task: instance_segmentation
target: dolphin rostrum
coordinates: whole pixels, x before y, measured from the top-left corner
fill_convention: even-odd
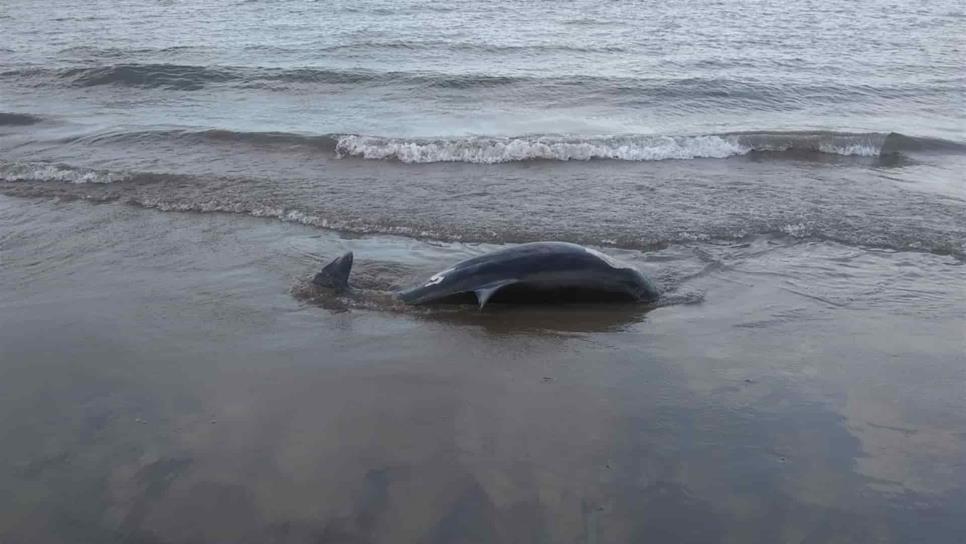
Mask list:
[[[535,242],[513,246],[463,261],[432,276],[423,283],[396,293],[397,297],[405,303],[415,305],[462,300],[474,296],[481,309],[492,300],[549,302],[554,301],[578,301],[595,302],[621,300],[651,302],[659,298],[659,292],[652,282],[633,266],[616,260],[598,251],[575,244],[559,242]],[[348,279],[354,256],[349,252],[329,263],[312,280],[317,286],[341,290],[348,289]]]

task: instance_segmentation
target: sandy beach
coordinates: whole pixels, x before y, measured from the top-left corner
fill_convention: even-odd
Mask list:
[[[169,214],[123,206],[2,198],[0,207],[4,225],[0,306],[0,432],[4,446],[0,506],[4,542],[846,542],[949,542],[963,529],[962,299],[949,296],[964,285],[963,268],[952,258],[824,247],[842,262],[833,282],[806,267],[811,244],[768,240],[665,250],[639,256],[642,269],[677,270],[684,302],[642,313],[571,307],[463,309],[417,312],[358,305],[325,308],[292,296],[318,263],[347,247],[357,252],[363,282],[392,284],[485,248],[384,237],[347,237],[280,222],[215,214]],[[840,297],[835,286],[857,279],[880,286],[862,298]],[[898,300],[915,283],[927,305],[905,306]],[[689,252],[716,254],[723,266],[702,267]],[[778,271],[796,268],[794,282]]]

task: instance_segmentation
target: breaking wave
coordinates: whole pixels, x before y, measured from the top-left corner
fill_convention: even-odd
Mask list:
[[[633,161],[710,158],[724,158],[755,153],[766,153],[800,157],[815,153],[844,156],[876,157],[909,151],[924,152],[966,152],[966,145],[944,140],[911,137],[894,133],[776,132],[747,132],[710,135],[685,136],[633,135],[583,138],[543,135],[512,137],[472,137],[429,139],[347,135],[335,137],[335,149],[338,157],[357,157],[365,159],[394,160],[407,163],[458,162],[487,164],[533,160],[582,161],[598,159]]]
[[[898,133],[794,132],[747,132],[701,135],[629,135],[589,137],[560,135],[476,136],[425,138],[406,138],[349,134],[331,134],[317,135],[282,132],[242,132],[219,129],[198,130],[171,129],[138,131],[107,131],[62,139],[59,143],[93,145],[136,143],[177,142],[185,144],[244,145],[267,149],[300,149],[320,153],[332,153],[336,158],[398,161],[404,163],[426,163],[455,162],[489,164],[537,160],[560,161],[614,160],[627,161],[646,161],[724,158],[754,154],[760,154],[784,158],[806,159],[817,154],[853,157],[879,157],[911,153],[966,153],[966,144],[937,139],[906,136]]]
[[[127,180],[130,176],[124,173],[104,171],[44,163],[16,162],[8,163],[0,162],[0,180],[7,182],[30,181],[41,181],[79,184],[92,183],[100,183],[104,184]]]
[[[679,137],[618,137],[585,139],[544,136],[500,138],[486,137],[446,139],[401,139],[351,135],[339,138],[336,150],[340,157],[359,157],[367,159],[391,159],[407,163],[462,162],[487,164],[531,160],[557,160],[561,161],[603,159],[638,161],[671,159],[720,158],[741,154],[745,151],[735,143],[717,136]]]

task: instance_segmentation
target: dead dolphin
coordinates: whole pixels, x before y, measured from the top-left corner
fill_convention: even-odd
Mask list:
[[[513,246],[463,261],[432,276],[423,283],[395,294],[404,303],[415,305],[445,302],[458,302],[475,297],[481,309],[492,300],[511,302],[597,302],[622,300],[640,302],[651,302],[659,298],[659,292],[651,281],[633,266],[616,260],[598,251],[575,244],[559,242],[535,242]],[[349,252],[329,263],[312,280],[315,285],[340,290],[348,288],[348,279],[354,256]]]

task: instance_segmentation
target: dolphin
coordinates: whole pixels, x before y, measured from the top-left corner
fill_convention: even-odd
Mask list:
[[[636,268],[593,249],[574,244],[561,242],[533,242],[502,249],[463,261],[432,276],[422,283],[396,293],[397,298],[407,304],[416,305],[446,302],[457,302],[475,299],[481,310],[494,298],[509,302],[586,302],[621,301],[653,302],[661,295],[652,282]],[[349,251],[326,265],[312,280],[315,285],[336,290],[347,290],[354,255]]]

